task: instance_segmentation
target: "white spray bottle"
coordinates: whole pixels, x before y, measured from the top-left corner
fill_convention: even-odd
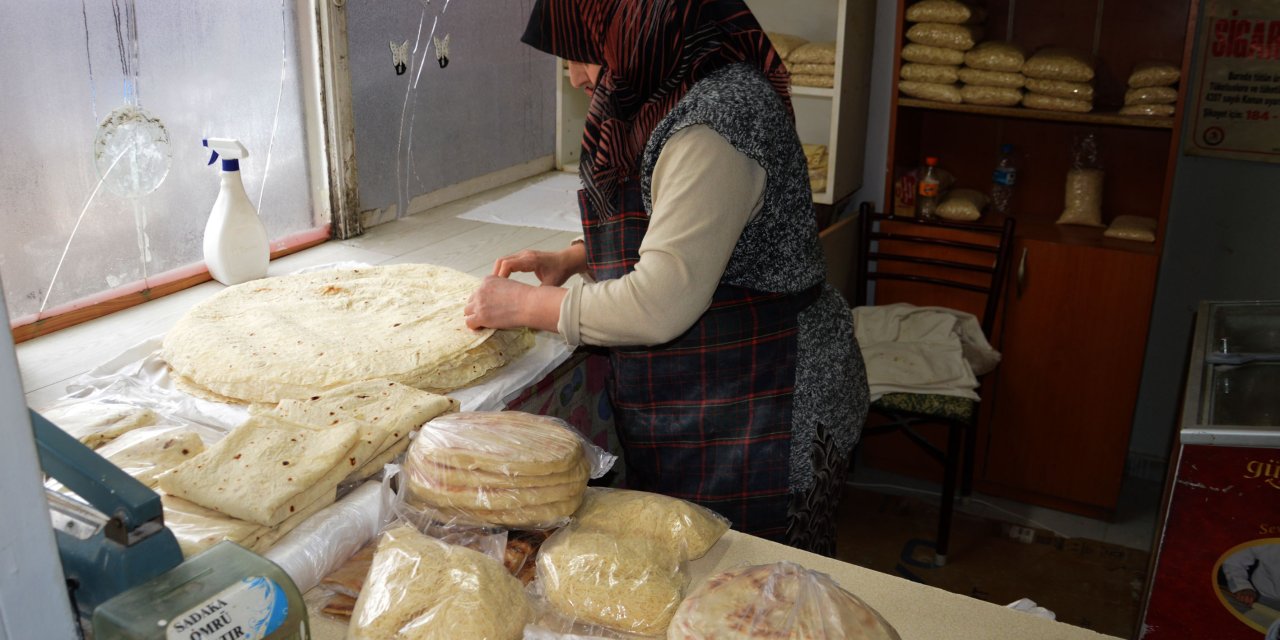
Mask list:
[[[208,138],[203,144],[213,151],[208,165],[222,156],[221,187],[207,222],[203,240],[203,253],[209,272],[214,279],[228,286],[266,277],[270,254],[267,234],[255,208],[247,196],[240,176],[239,160],[248,156],[248,150],[236,139]]]

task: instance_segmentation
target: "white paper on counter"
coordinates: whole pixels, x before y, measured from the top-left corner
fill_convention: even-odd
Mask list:
[[[318,585],[323,578],[335,570],[378,534],[385,522],[382,506],[380,482],[371,481],[363,484],[333,504],[316,513],[278,541],[264,556],[275,563],[291,577],[300,591],[305,592]]]
[[[498,198],[457,216],[461,219],[498,224],[549,229],[558,231],[581,232],[582,228],[577,194],[581,186],[577,173],[551,172],[547,177],[512,194]]]

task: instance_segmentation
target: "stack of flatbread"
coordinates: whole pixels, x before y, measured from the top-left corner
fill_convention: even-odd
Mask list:
[[[383,533],[367,577],[353,610],[348,635],[351,640],[381,640],[389,638],[469,638],[489,640],[515,640],[522,637],[523,629],[531,614],[531,609],[520,582],[495,560],[481,553],[425,536],[410,526],[401,526]]]
[[[517,528],[559,525],[580,506],[590,470],[580,438],[558,419],[520,412],[463,412],[440,416],[424,426],[406,457],[404,468],[407,490],[404,498],[412,506],[433,510],[439,519],[467,524],[490,524]]]
[[[754,638],[844,638],[868,640],[900,640],[898,633],[873,609],[835,583],[830,577],[789,562],[741,567],[729,570],[710,578],[696,589],[683,601],[670,624],[666,637],[671,640],[700,640]]]
[[[408,434],[426,421],[454,407],[447,397],[424,392],[387,380],[371,380],[342,387],[299,401],[284,401],[271,410],[258,410],[217,444],[159,477],[166,510],[166,523],[174,532],[187,556],[226,538],[257,551],[265,550],[308,517],[334,502],[339,483],[361,480],[377,472],[385,461],[405,448]]]
[[[471,384],[523,353],[534,343],[530,330],[471,330],[464,325],[463,308],[480,280],[452,269],[424,264],[405,264],[299,274],[254,281],[228,288],[191,309],[165,336],[161,355],[170,366],[176,386],[196,396],[225,402],[273,404],[285,399],[303,399],[348,383],[383,378],[420,389],[442,393]]]

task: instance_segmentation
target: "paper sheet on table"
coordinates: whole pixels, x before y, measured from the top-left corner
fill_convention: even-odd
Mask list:
[[[582,232],[577,192],[581,187],[578,175],[554,171],[543,179],[511,194],[481,205],[457,217],[461,219],[499,224],[549,229],[559,231]]]

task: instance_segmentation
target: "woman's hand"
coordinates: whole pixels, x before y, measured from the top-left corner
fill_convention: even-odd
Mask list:
[[[560,303],[568,291],[558,286],[532,286],[498,276],[487,276],[473,294],[464,309],[464,320],[470,329],[490,328],[499,329],[525,327],[556,332],[560,311]]]
[[[1245,588],[1231,594],[1233,598],[1245,605],[1253,605],[1257,600],[1257,592],[1253,589]]]
[[[586,270],[586,255],[585,246],[581,243],[576,243],[558,252],[548,252],[532,250],[523,250],[499,259],[495,263],[493,275],[506,279],[512,272],[532,272],[543,285],[558,287],[562,285],[572,276]]]

